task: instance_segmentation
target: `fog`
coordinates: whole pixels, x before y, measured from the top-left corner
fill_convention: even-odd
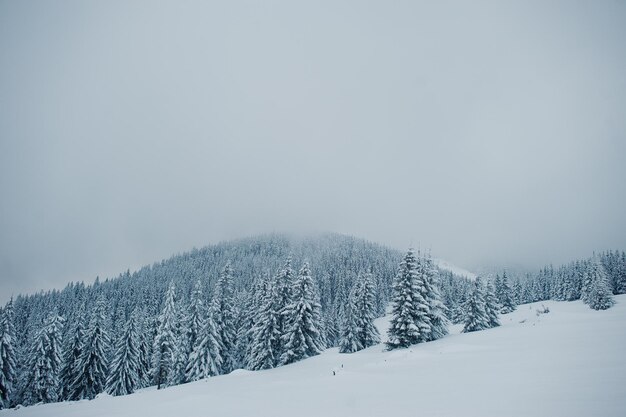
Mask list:
[[[110,277],[196,247],[259,233],[329,231],[350,234],[401,249],[411,245],[431,248],[434,255],[471,270],[480,266],[514,264],[532,268],[591,255],[594,250],[626,249],[626,41],[626,3],[613,1],[581,2],[274,2],[4,1],[0,1],[0,302],[14,294],[64,286],[68,281]]]

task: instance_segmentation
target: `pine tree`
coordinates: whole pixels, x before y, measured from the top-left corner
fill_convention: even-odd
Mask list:
[[[389,341],[387,343],[388,349],[407,347],[425,339],[425,334],[430,331],[429,324],[427,323],[429,311],[425,300],[421,295],[424,280],[418,276],[418,263],[413,250],[409,249],[400,265],[393,287],[393,294],[392,317],[388,334]]]
[[[200,280],[197,280],[191,295],[190,299],[187,329],[188,355],[190,355],[196,344],[199,336],[202,331],[204,324],[204,318],[206,314],[206,311],[203,300],[202,284]]]
[[[29,363],[29,371],[28,382],[26,386],[26,391],[24,395],[25,403],[29,404],[54,402],[58,400],[57,392],[59,383],[58,376],[61,363],[61,347],[60,342],[63,323],[64,319],[54,312],[45,319],[42,328],[36,333],[34,344],[31,349],[31,353]]]
[[[438,272],[430,255],[422,260],[422,268],[424,287],[424,297],[429,308],[429,317],[430,331],[428,337],[425,341],[429,341],[436,340],[443,337],[448,334],[449,321],[446,315],[447,308],[442,301],[438,286],[437,280]]]
[[[484,294],[485,296],[485,312],[488,318],[489,328],[500,326],[500,324],[498,316],[498,312],[501,307],[498,303],[494,290],[493,286],[490,281],[486,283]]]
[[[343,310],[341,326],[341,332],[339,342],[339,353],[352,353],[363,349],[358,336],[358,328],[356,318],[354,313],[355,307],[355,298],[354,291],[352,291]]]
[[[153,345],[152,368],[152,373],[158,390],[163,385],[168,385],[173,373],[177,357],[177,340],[176,336],[177,330],[177,313],[175,303],[175,288],[173,283],[171,283],[166,293],[164,306],[159,318],[157,331]]]
[[[219,375],[223,365],[220,350],[219,336],[215,322],[215,317],[217,314],[217,304],[213,302],[207,319],[204,322],[203,328],[196,341],[196,345],[189,359],[186,371],[186,377],[188,381],[194,381],[212,376]]]
[[[222,367],[219,373],[230,373],[237,365],[234,360],[233,355],[235,351],[236,337],[236,330],[234,326],[235,317],[234,310],[234,295],[232,269],[228,261],[219,277],[214,295],[215,309],[215,324],[220,346],[220,355],[222,359]]]
[[[74,397],[75,392],[73,384],[78,377],[80,370],[79,365],[83,350],[83,345],[85,341],[84,324],[84,309],[81,308],[74,320],[74,324],[72,328],[68,333],[63,355],[63,366],[60,373],[60,383],[61,387],[60,400],[74,400],[79,399]]]
[[[583,301],[595,310],[602,310],[607,309],[614,305],[615,302],[613,298],[612,293],[607,275],[603,267],[597,258],[594,258],[587,263],[587,267],[585,273],[583,292],[585,296]]]
[[[261,289],[262,293],[262,298],[260,301],[260,308],[256,316],[253,332],[253,340],[248,359],[248,368],[252,370],[270,369],[276,366],[280,355],[281,333],[279,327],[279,321],[280,311],[277,307],[278,296],[275,281],[271,279],[268,274]]]
[[[140,369],[139,356],[138,337],[136,325],[137,318],[134,312],[125,325],[122,336],[117,341],[111,367],[111,371],[107,379],[106,385],[106,389],[108,393],[115,396],[131,394],[138,388],[140,380],[139,377],[139,367]]]
[[[507,314],[515,310],[515,303],[512,296],[512,290],[509,284],[507,276],[506,271],[504,271],[502,277],[498,283],[498,276],[496,276],[496,296],[497,300],[501,307],[500,312],[503,314]]]
[[[13,389],[16,379],[16,356],[15,343],[17,342],[14,324],[13,298],[0,312],[0,409],[9,407],[12,399]]]
[[[285,347],[282,343],[282,336],[287,333],[289,324],[284,313],[285,311],[292,302],[292,290],[295,277],[294,278],[295,273],[291,266],[291,259],[290,257],[286,260],[285,264],[276,277],[274,286],[275,290],[275,310],[278,314],[276,317],[276,321],[278,337],[275,341],[276,342],[273,349],[276,353],[276,365],[280,360],[281,355],[284,353]]]
[[[313,282],[308,264],[306,262],[301,269],[290,293],[293,301],[283,309],[282,315],[286,324],[286,332],[281,336],[284,349],[279,361],[281,365],[289,364],[318,354],[324,349],[323,336],[321,332],[322,322],[320,312],[321,306],[317,300]]]
[[[462,332],[464,333],[483,330],[490,327],[489,318],[485,310],[485,299],[480,278],[476,278],[472,291],[466,302],[464,309],[466,313],[466,316]]]
[[[616,277],[615,278],[615,294],[626,294],[626,253],[623,251],[621,256],[615,255],[619,259],[615,268]]]
[[[107,332],[105,328],[106,324],[106,303],[104,297],[101,296],[96,303],[95,309],[90,322],[86,333],[86,337],[81,356],[78,363],[78,371],[76,379],[73,383],[72,398],[79,399],[93,399],[97,395],[104,392],[106,384],[106,377],[108,370],[108,353],[110,346],[110,340]]]
[[[361,348],[366,348],[374,345],[380,342],[380,335],[374,323],[376,307],[375,302],[375,289],[372,274],[367,273],[359,276],[355,285],[353,311],[356,327],[357,335]]]
[[[150,354],[150,346],[148,339],[150,336],[149,327],[146,323],[147,317],[143,315],[144,319],[142,322],[141,331],[139,332],[138,359],[139,366],[138,369],[138,384],[137,388],[141,388],[149,386],[152,380]]]

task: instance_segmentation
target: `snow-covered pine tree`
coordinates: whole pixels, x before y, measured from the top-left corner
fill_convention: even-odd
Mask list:
[[[291,265],[291,257],[288,257],[283,267],[277,275],[275,279],[274,290],[275,288],[275,309],[278,314],[276,318],[277,328],[279,337],[276,341],[274,349],[277,355],[275,359],[276,361],[275,367],[280,362],[280,358],[286,347],[282,343],[282,336],[287,333],[289,325],[287,321],[287,317],[283,314],[288,307],[292,302],[292,290],[295,278],[295,273]]]
[[[515,279],[512,289],[512,298],[513,302],[515,305],[519,305],[523,303],[523,290],[522,285],[519,279]]]
[[[507,275],[505,270],[503,274],[498,283],[496,283],[496,296],[497,300],[501,307],[500,312],[503,314],[507,314],[515,310],[515,302],[513,301],[512,290],[509,284]],[[499,278],[497,274],[496,279]]]
[[[175,344],[175,358],[172,372],[168,376],[168,386],[172,386],[187,382],[186,375],[186,370],[188,363],[188,348],[189,344],[187,338],[188,333],[187,326],[189,320],[188,318],[182,302],[176,303],[176,313]]]
[[[9,407],[12,399],[13,389],[16,379],[16,355],[15,344],[17,340],[15,331],[14,322],[13,300],[12,298],[0,312],[0,409]]]
[[[615,286],[616,288],[616,294],[626,294],[626,253],[622,251],[620,259],[616,268],[616,272],[617,274]]]
[[[259,310],[256,315],[253,333],[253,340],[249,356],[247,362],[248,369],[253,370],[269,369],[275,367],[280,357],[280,351],[281,335],[279,327],[279,321],[280,311],[277,307],[277,303],[278,297],[275,280],[271,278],[268,273],[261,288],[262,294]]]
[[[587,263],[585,272],[584,285],[582,293],[585,294],[583,301],[595,310],[602,310],[607,309],[614,305],[615,301],[614,301],[610,284],[608,277],[602,265],[596,256]]]
[[[196,345],[199,335],[202,331],[204,324],[204,319],[207,313],[204,304],[202,286],[202,281],[197,280],[192,291],[188,311],[188,322],[186,327],[187,333],[187,337],[186,339],[188,343],[187,354],[189,356]]]
[[[358,336],[358,330],[356,318],[354,313],[355,307],[355,295],[353,290],[346,301],[343,310],[341,325],[341,330],[339,342],[339,353],[352,353],[363,349]]]
[[[125,325],[121,336],[116,343],[115,350],[106,384],[106,389],[108,393],[115,396],[131,394],[138,388],[140,382],[139,375],[139,340],[137,332],[137,319],[135,311],[130,317]]]
[[[79,398],[74,398],[74,383],[78,377],[80,359],[82,355],[83,347],[85,340],[84,308],[82,305],[75,317],[73,325],[66,335],[66,340],[63,352],[63,365],[60,374],[60,400],[75,400]]]
[[[72,385],[72,398],[79,399],[93,399],[97,395],[104,391],[106,386],[106,378],[108,370],[108,352],[110,348],[110,340],[105,327],[107,322],[106,311],[106,302],[103,296],[99,296],[97,302],[85,335],[85,341],[78,364],[76,378]]]
[[[236,293],[234,300],[235,327],[236,331],[235,344],[233,356],[233,361],[236,365],[236,368],[241,368],[245,366],[246,350],[246,346],[249,342],[248,335],[248,331],[253,325],[253,316],[250,309],[251,307],[251,295],[247,290],[243,290]]]
[[[469,296],[464,307],[466,313],[466,317],[464,323],[464,327],[462,331],[464,333],[483,330],[489,328],[489,319],[485,310],[485,299],[480,278],[476,278],[472,291]]]
[[[159,317],[157,331],[153,344],[152,367],[152,373],[158,390],[163,385],[168,385],[175,367],[177,356],[177,340],[176,336],[177,330],[177,314],[175,302],[175,287],[172,281],[169,286],[165,296],[165,300],[163,309]]]
[[[443,337],[448,334],[448,327],[450,323],[446,315],[447,309],[442,301],[438,285],[438,272],[430,255],[422,259],[422,267],[425,293],[424,296],[429,307],[429,318],[430,330],[427,341],[436,340]]]
[[[25,404],[29,405],[41,402],[54,402],[58,400],[58,394],[57,394],[59,382],[58,375],[61,364],[61,335],[64,319],[55,312],[52,312],[45,320],[42,327],[36,334],[34,343],[32,347],[29,362],[29,374],[24,395]]]
[[[194,381],[212,376],[219,375],[222,368],[222,359],[220,355],[220,347],[219,336],[215,322],[215,318],[217,314],[217,303],[213,302],[208,315],[204,322],[202,330],[196,340],[196,345],[189,359],[186,371],[186,377],[188,381]]]
[[[366,348],[374,345],[380,342],[380,335],[373,322],[376,316],[376,298],[373,277],[371,273],[365,273],[359,275],[356,282],[354,292],[353,314],[356,325],[357,336],[360,348]]]
[[[148,318],[143,310],[139,316],[142,324],[138,333],[139,339],[138,352],[139,350],[138,361],[139,365],[138,370],[138,388],[148,387],[153,379],[151,373],[150,346],[149,339],[151,334],[150,331],[150,326],[147,324]]]
[[[484,291],[485,307],[485,312],[488,318],[489,328],[501,326],[498,317],[498,312],[501,307],[498,303],[497,298],[495,294],[494,288],[491,282],[487,281]]]
[[[304,263],[290,291],[292,302],[284,308],[282,314],[285,319],[286,331],[281,337],[284,348],[278,364],[282,365],[289,364],[319,354],[324,348],[323,336],[321,330],[322,323],[320,311],[321,307],[318,300],[308,263]]]
[[[213,298],[215,305],[214,314],[216,330],[218,335],[218,341],[220,344],[220,355],[222,362],[220,373],[225,374],[231,372],[237,365],[234,360],[233,354],[235,353],[236,336],[234,306],[233,272],[230,262],[227,262],[218,279],[214,293]]]
[[[392,308],[392,316],[388,333],[388,340],[387,345],[388,349],[403,348],[420,342],[424,337],[421,332],[431,330],[423,325],[427,323],[429,313],[426,301],[421,294],[424,281],[418,275],[418,262],[413,249],[409,249],[401,263],[393,285]]]

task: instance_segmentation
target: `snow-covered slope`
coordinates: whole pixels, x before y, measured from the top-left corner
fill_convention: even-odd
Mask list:
[[[100,417],[109,416],[216,416],[223,417],[272,416],[443,416],[466,417],[510,416],[624,417],[626,411],[626,296],[618,296],[616,306],[606,311],[593,311],[580,302],[545,302],[520,306],[517,311],[502,317],[502,327],[470,334],[459,334],[460,326],[453,327],[451,335],[441,340],[391,352],[384,352],[382,344],[354,354],[340,354],[334,348],[317,357],[276,369],[258,372],[238,371],[228,375],[157,391],[153,388],[125,397],[102,396],[93,401],[42,405],[0,412],[1,417],[52,416]],[[551,309],[548,314],[537,315],[536,310],[543,304]],[[385,331],[386,321],[382,319],[376,324]]]
[[[450,262],[440,259],[435,258],[434,261],[439,268],[443,270],[449,271],[456,275],[464,277],[471,279],[475,279],[477,276],[476,274],[465,269],[452,264]]]

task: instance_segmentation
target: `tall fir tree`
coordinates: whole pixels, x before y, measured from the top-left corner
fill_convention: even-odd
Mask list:
[[[24,396],[24,400],[27,405],[43,402],[45,403],[58,401],[58,388],[59,382],[58,375],[61,364],[61,335],[64,319],[54,311],[45,320],[42,327],[38,332],[31,350],[29,362],[29,375]]]
[[[508,280],[506,272],[504,270],[501,278],[496,274],[495,289],[495,293],[497,300],[501,307],[500,312],[503,314],[507,314],[515,310],[515,306],[516,304],[513,299],[513,291],[510,286]]]
[[[177,314],[175,302],[175,286],[171,282],[166,292],[164,306],[158,320],[158,325],[156,334],[153,345],[152,364],[152,372],[157,389],[169,385],[173,375],[177,358]]]
[[[80,371],[79,367],[85,341],[84,306],[82,306],[74,319],[74,323],[66,336],[66,341],[63,352],[63,365],[60,374],[60,383],[61,387],[60,396],[61,400],[76,400],[74,388],[74,383],[78,377]]]
[[[106,327],[107,318],[106,315],[106,302],[103,296],[100,296],[96,303],[89,325],[86,332],[86,338],[78,364],[78,371],[75,379],[72,385],[72,398],[77,399],[93,399],[97,395],[105,391],[106,383],[106,378],[108,370],[108,355],[110,347],[110,339]]]
[[[424,340],[426,335],[430,330],[428,322],[428,307],[425,300],[422,296],[423,279],[418,276],[418,262],[413,250],[409,249],[401,263],[393,285],[392,316],[388,333],[388,340],[387,345],[389,349],[401,348],[410,346]]]
[[[582,292],[584,295],[583,301],[595,310],[602,310],[607,309],[614,305],[615,301],[614,301],[610,284],[608,277],[604,268],[597,258],[594,258],[587,263],[585,274],[583,290]]]
[[[201,280],[197,280],[192,291],[188,310],[189,312],[188,317],[188,323],[186,327],[187,332],[187,336],[186,340],[188,344],[187,349],[188,358],[196,345],[197,340],[203,329],[204,323],[204,319],[207,313],[204,303],[203,297],[202,284]]]
[[[428,337],[425,341],[429,341],[436,340],[443,337],[448,334],[448,327],[450,323],[446,315],[447,309],[442,300],[438,285],[438,272],[430,255],[422,259],[422,271],[425,291],[423,295],[429,308],[429,319],[430,331]]]
[[[230,262],[227,262],[218,279],[214,294],[214,298],[215,307],[214,309],[216,330],[218,335],[218,340],[220,344],[220,355],[222,362],[220,373],[229,373],[238,366],[235,361],[233,356],[235,352],[236,338],[234,303],[233,271]]]
[[[140,380],[139,373],[140,364],[139,359],[139,340],[137,332],[137,321],[136,314],[133,313],[125,325],[121,337],[116,341],[115,352],[112,360],[110,373],[107,379],[106,385],[106,389],[108,393],[115,396],[131,394],[139,387]]]
[[[488,318],[488,323],[490,328],[500,326],[500,324],[498,316],[498,312],[501,307],[498,302],[496,297],[494,288],[491,282],[487,281],[485,285],[484,291],[485,307],[485,312]]]
[[[278,313],[276,319],[278,338],[273,348],[276,353],[276,361],[275,366],[280,362],[280,358],[285,351],[285,347],[282,342],[283,335],[287,333],[289,324],[286,316],[285,311],[292,302],[292,290],[295,278],[295,273],[291,264],[292,262],[291,257],[288,257],[283,267],[276,276],[274,285],[275,293],[275,311]]]
[[[377,328],[374,324],[374,320],[376,316],[376,297],[373,277],[371,273],[365,273],[358,276],[354,292],[353,312],[356,326],[357,337],[361,348],[366,348],[374,345],[380,342],[380,335]]]
[[[322,323],[320,311],[321,311],[308,263],[305,263],[300,270],[297,278],[294,282],[291,291],[292,302],[284,308],[282,315],[285,319],[286,331],[282,336],[282,343],[284,347],[279,364],[283,365],[291,363],[319,354],[324,348],[323,336],[321,330]]]
[[[148,321],[144,313],[139,315],[142,317],[139,335],[138,356],[139,367],[138,368],[138,388],[149,387],[153,379],[151,373],[151,363],[150,356],[151,354],[150,349],[151,343],[148,341],[151,335],[150,331],[150,327],[147,322]]]
[[[468,298],[464,307],[466,315],[464,323],[463,333],[478,331],[490,328],[489,319],[485,310],[485,296],[483,292],[482,283],[480,278],[476,278],[471,293]]]
[[[339,353],[352,353],[363,349],[358,336],[358,330],[357,321],[354,313],[355,307],[355,296],[354,291],[351,291],[350,295],[345,302],[346,304],[343,310],[339,343]]]
[[[9,407],[11,403],[13,391],[17,376],[16,371],[17,364],[15,344],[17,342],[14,323],[13,299],[11,299],[4,309],[0,310],[0,409]]]
[[[217,314],[217,303],[212,303],[208,316],[204,321],[202,330],[196,340],[196,345],[189,359],[186,371],[186,377],[188,381],[194,381],[212,376],[219,375],[223,365],[220,353],[221,348],[215,318]]]
[[[279,326],[279,319],[281,312],[277,305],[278,296],[276,283],[268,274],[265,279],[263,286],[259,289],[262,293],[259,303],[260,307],[256,315],[253,333],[253,337],[247,364],[248,368],[252,370],[270,369],[276,366],[280,357],[281,349],[281,334]]]

